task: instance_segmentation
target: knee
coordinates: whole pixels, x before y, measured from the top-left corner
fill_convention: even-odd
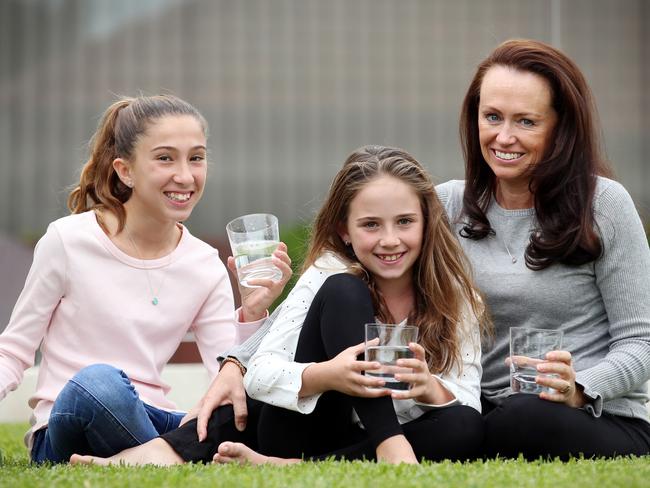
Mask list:
[[[112,383],[116,381],[121,381],[126,376],[122,371],[108,364],[94,364],[85,367],[80,370],[72,377],[70,381],[81,386],[92,385],[105,382]]]
[[[507,439],[513,438],[526,439],[536,436],[541,432],[551,436],[559,435],[572,428],[567,423],[568,418],[562,414],[566,406],[540,399],[536,396],[524,394],[516,394],[507,398],[491,412],[485,417],[486,435],[486,442],[493,444],[500,444]]]
[[[474,459],[479,456],[482,444],[484,440],[485,428],[483,417],[476,409],[466,406],[461,406],[456,408],[454,419],[455,423],[454,434],[458,449],[454,457],[458,460]]]
[[[128,390],[128,393],[135,395],[135,391],[129,380],[128,376],[124,372],[119,369],[107,364],[93,364],[78,371],[68,382],[60,394],[65,396],[69,392],[76,394],[81,390],[99,400],[109,399],[114,398],[119,391]]]

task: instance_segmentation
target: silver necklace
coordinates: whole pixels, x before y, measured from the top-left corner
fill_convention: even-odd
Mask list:
[[[509,248],[503,239],[502,239],[497,236],[497,239],[500,240],[508,254],[512,263],[512,264],[516,264],[518,260],[517,261],[517,257],[513,256],[514,255],[510,252]]]
[[[144,269],[149,288],[150,293],[152,298],[151,302],[154,306],[158,305],[159,301],[158,296],[167,277],[167,274],[164,275],[159,285],[157,290],[154,290],[148,268],[138,248],[127,227],[125,225],[124,229],[126,230],[127,236],[138,256],[142,264],[143,269]],[[171,252],[168,257],[168,262],[162,267],[164,268],[168,266],[171,262]]]

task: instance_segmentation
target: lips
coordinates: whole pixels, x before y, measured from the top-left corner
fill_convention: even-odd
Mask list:
[[[190,200],[191,196],[192,196],[193,192],[174,192],[168,191],[164,192],[165,196],[170,200],[175,203],[184,203]]]
[[[399,260],[400,258],[406,254],[406,252],[400,252],[402,253],[382,254],[375,254],[375,256],[379,258],[382,262],[387,263],[393,263]]]
[[[500,151],[493,148],[493,153],[497,159],[507,162],[511,162],[516,161],[523,157],[525,153],[518,152],[504,151]]]

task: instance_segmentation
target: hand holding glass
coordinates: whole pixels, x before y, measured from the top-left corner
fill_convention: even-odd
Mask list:
[[[278,218],[270,214],[250,214],[235,219],[228,223],[226,227],[237,270],[238,278],[242,286],[252,288],[258,287],[250,284],[250,280],[263,279],[278,280],[282,278],[282,272],[272,262],[271,256],[279,244]]]
[[[555,374],[542,374],[536,370],[537,365],[546,361],[545,357],[548,352],[556,350],[561,350],[563,334],[562,330],[539,329],[520,327],[510,327],[510,359],[511,387],[513,392],[520,393],[538,394],[542,392],[555,393],[553,389],[535,383],[535,376],[559,377]]]
[[[383,379],[385,383],[384,388],[395,390],[409,390],[410,383],[398,381],[394,378],[395,374],[412,372],[412,368],[397,367],[396,360],[404,358],[413,358],[414,354],[409,347],[409,343],[417,341],[419,329],[415,326],[387,324],[372,324],[365,324],[365,361],[376,361],[380,363],[379,369],[365,371],[366,375]]]

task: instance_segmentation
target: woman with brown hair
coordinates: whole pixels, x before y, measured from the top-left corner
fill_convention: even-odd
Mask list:
[[[482,402],[486,423],[486,456],[515,457],[522,453],[526,458],[647,454],[650,450],[650,426],[648,422],[646,382],[650,376],[650,254],[644,230],[631,198],[622,186],[608,177],[610,173],[600,154],[593,101],[586,82],[578,67],[562,52],[540,41],[512,40],[501,44],[479,65],[462,105],[460,131],[466,166],[466,181],[452,181],[436,188],[472,265],[478,286],[483,292],[496,330],[495,341],[483,354]],[[507,360],[509,327],[560,329],[564,334],[564,350],[549,352],[534,381],[546,390],[538,395],[512,394]]]

